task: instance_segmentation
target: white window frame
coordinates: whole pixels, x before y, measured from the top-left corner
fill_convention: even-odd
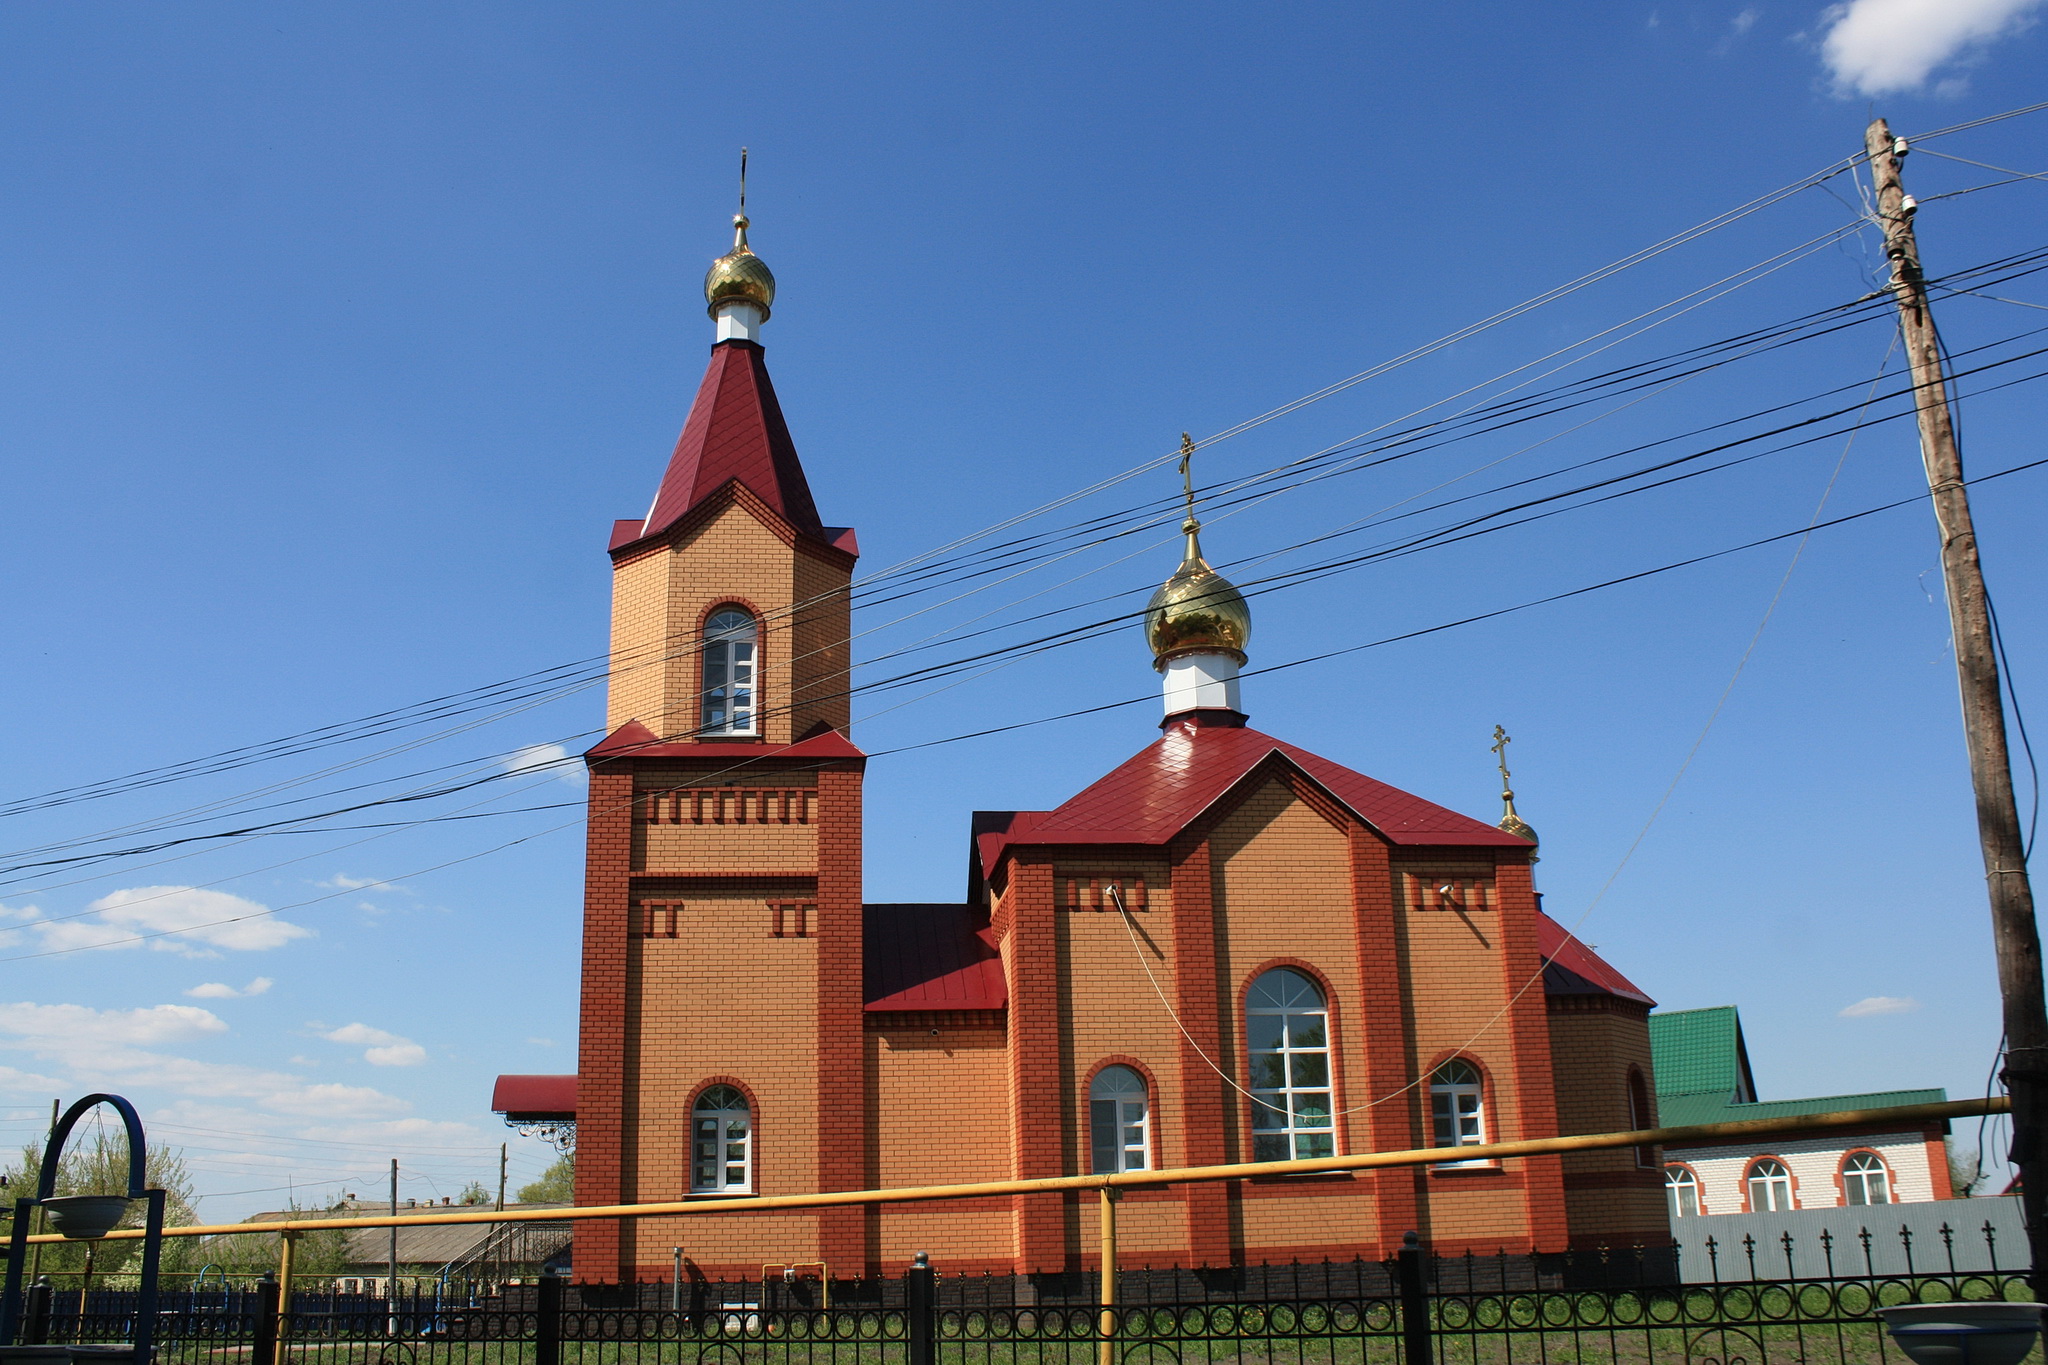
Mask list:
[[[707,1087],[693,1101],[690,1112],[689,1161],[691,1194],[732,1194],[753,1192],[753,1124],[750,1106],[745,1094],[732,1085],[720,1084]]]
[[[1667,1163],[1664,1168],[1668,1207],[1672,1218],[1701,1216],[1700,1183],[1696,1172],[1681,1163]],[[1690,1197],[1691,1208],[1689,1212],[1681,1206]]]
[[[1794,1210],[1796,1203],[1789,1169],[1781,1160],[1771,1157],[1753,1159],[1746,1168],[1744,1182],[1750,1212],[1773,1212]],[[1777,1202],[1781,1194],[1783,1203]],[[1764,1196],[1760,1202],[1759,1192]]]
[[[1431,1071],[1430,1093],[1433,1146],[1454,1147],[1485,1144],[1488,1140],[1483,1074],[1475,1064],[1463,1058],[1450,1058]],[[1495,1163],[1485,1157],[1439,1164],[1437,1169],[1491,1166]]]
[[[721,606],[705,622],[702,645],[699,734],[707,736],[753,736],[759,732],[758,704],[760,627],[758,620],[741,606]]]
[[[1149,1092],[1143,1075],[1130,1066],[1114,1064],[1102,1068],[1090,1083],[1089,1098],[1091,1169],[1096,1174],[1150,1169]]]
[[[1246,992],[1246,1042],[1252,1101],[1252,1160],[1299,1159],[1335,1155],[1335,1091],[1327,1001],[1320,987],[1303,972],[1278,966],[1260,974]]]
[[[1876,1152],[1860,1151],[1851,1154],[1844,1162],[1841,1172],[1845,1205],[1863,1206],[1895,1203],[1892,1174],[1887,1163]],[[1869,1197],[1873,1182],[1877,1187],[1876,1193],[1881,1197],[1874,1199]],[[1852,1191],[1860,1193],[1862,1197],[1852,1197]]]

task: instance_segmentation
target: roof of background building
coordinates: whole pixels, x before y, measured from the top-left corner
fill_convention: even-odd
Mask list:
[[[1650,1014],[1649,1021],[1660,1123],[1670,1127],[1748,1119],[1776,1118],[1937,1102],[1946,1098],[1944,1089],[1921,1089],[1845,1094],[1790,1100],[1758,1101],[1737,1007],[1725,1006]]]

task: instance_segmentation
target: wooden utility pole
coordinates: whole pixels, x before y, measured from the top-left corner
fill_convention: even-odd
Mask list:
[[[2010,1095],[2013,1132],[2011,1159],[2020,1173],[2022,1208],[2032,1250],[2032,1279],[2037,1299],[2048,1301],[2048,1102],[2048,1002],[2044,1002],[2042,954],[2010,766],[2001,684],[1990,614],[1964,478],[1913,226],[1914,204],[1902,187],[1899,162],[1908,149],[1881,118],[1867,127],[1866,142],[1904,342],[1915,386],[1920,443],[1938,528],[1961,694],[1961,705],[1988,887],[2007,1047],[2002,1078]]]

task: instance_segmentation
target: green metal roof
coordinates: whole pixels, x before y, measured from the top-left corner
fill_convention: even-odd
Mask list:
[[[1666,1108],[1665,1097],[1694,1094],[1719,1094],[1726,1103],[1755,1097],[1737,1009],[1731,1005],[1683,1011],[1654,1012],[1648,1017],[1660,1110]]]
[[[1658,1097],[1659,1122],[1665,1126],[1683,1126],[1748,1119],[1772,1118],[1938,1102],[1947,1098],[1943,1088],[1842,1095],[1783,1101],[1733,1103],[1725,1095],[1709,1092],[1673,1095],[1660,1093]]]
[[[1744,1119],[1771,1118],[1936,1102],[1947,1098],[1942,1089],[1919,1089],[1758,1102],[1737,1008],[1727,1006],[1649,1014],[1649,1021],[1660,1123],[1665,1126],[1684,1126]]]

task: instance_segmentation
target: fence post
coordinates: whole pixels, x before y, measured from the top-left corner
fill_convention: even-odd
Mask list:
[[[926,1252],[918,1252],[906,1274],[904,1287],[907,1347],[907,1365],[936,1365],[936,1304],[935,1277]]]
[[[562,1314],[562,1280],[557,1274],[543,1273],[537,1280],[534,1365],[560,1365]]]
[[[1410,1231],[1404,1234],[1403,1245],[1397,1256],[1403,1339],[1403,1365],[1433,1365],[1432,1335],[1429,1319],[1429,1304],[1422,1250],[1417,1233]]]
[[[42,1344],[47,1343],[54,1287],[46,1277],[29,1286],[25,1298],[24,1323],[21,1339],[23,1344]]]
[[[279,1286],[272,1272],[265,1272],[257,1286],[256,1307],[251,1358],[251,1365],[276,1365],[279,1294]]]

